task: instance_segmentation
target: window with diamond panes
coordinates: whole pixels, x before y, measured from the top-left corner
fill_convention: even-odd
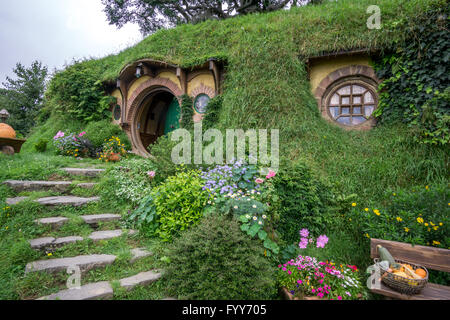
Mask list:
[[[332,118],[337,122],[344,125],[352,126],[361,124],[368,120],[374,111],[376,103],[374,94],[367,88],[360,84],[350,84],[346,83],[333,91],[328,103],[328,111]]]

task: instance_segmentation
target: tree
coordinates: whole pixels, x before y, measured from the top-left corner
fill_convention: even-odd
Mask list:
[[[154,32],[159,29],[173,27],[180,24],[187,23],[195,23],[209,19],[225,19],[236,15],[260,12],[268,12],[290,7],[302,5],[309,3],[320,3],[324,0],[102,0],[102,4],[105,6],[104,10],[110,23],[120,28],[127,23],[137,23],[140,27],[142,34],[148,34]]]
[[[3,103],[2,108],[6,108],[11,115],[8,122],[14,129],[25,136],[35,124],[37,115],[42,107],[46,82],[46,78],[48,74],[48,68],[38,61],[34,61],[29,68],[24,67],[21,63],[17,63],[13,71],[16,76],[14,80],[8,76],[3,84],[4,88],[0,92],[2,97],[0,101]]]

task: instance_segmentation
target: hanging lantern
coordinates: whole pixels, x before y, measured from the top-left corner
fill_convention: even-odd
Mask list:
[[[140,78],[142,76],[143,70],[143,64],[141,63],[139,63],[136,68],[136,78]]]

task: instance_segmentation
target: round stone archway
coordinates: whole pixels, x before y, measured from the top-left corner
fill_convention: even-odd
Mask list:
[[[134,152],[142,156],[147,157],[150,155],[143,143],[141,138],[141,134],[139,130],[139,124],[145,108],[146,106],[146,101],[151,97],[163,93],[168,93],[177,98],[179,106],[181,106],[181,102],[182,90],[172,81],[165,78],[153,78],[141,84],[132,94],[128,102],[129,109],[126,117],[127,121],[130,125],[130,133],[132,146]]]

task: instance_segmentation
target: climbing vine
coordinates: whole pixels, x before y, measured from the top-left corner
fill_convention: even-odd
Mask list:
[[[450,84],[450,34],[448,29],[449,23],[449,4],[425,14],[413,26],[409,28],[409,32],[412,36],[410,41],[399,44],[394,52],[375,61],[375,67],[378,77],[384,80],[380,86],[380,101],[376,116],[378,117],[381,123],[389,123],[400,121],[407,123],[413,130],[415,139],[418,143],[437,145],[447,145],[450,141]]]
[[[181,127],[185,129],[189,130],[193,128],[193,117],[194,113],[193,108],[193,103],[192,98],[188,95],[184,94],[181,98],[182,99],[181,110]]]

